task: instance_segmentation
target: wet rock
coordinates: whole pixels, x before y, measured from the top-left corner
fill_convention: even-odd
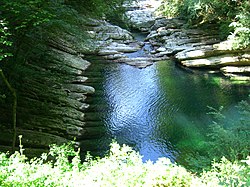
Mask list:
[[[98,40],[103,41],[114,40],[129,41],[133,41],[133,37],[130,32],[117,26],[116,26],[104,21],[102,21],[98,27],[94,27],[91,33],[95,35],[95,39]]]
[[[106,131],[106,129],[103,125],[102,127],[99,123],[99,125],[95,127],[94,126],[90,127],[86,127],[80,132],[80,136],[77,138],[84,138],[86,139],[91,138],[91,139],[100,137],[104,135]]]
[[[95,93],[95,88],[85,84],[88,80],[86,72],[91,63],[84,59],[86,54],[96,53],[99,42],[94,42],[86,47],[86,43],[81,43],[84,39],[80,39],[76,41],[72,35],[58,31],[58,33],[50,34],[54,37],[49,37],[48,41],[44,42],[49,44],[38,50],[44,50],[41,58],[27,59],[26,63],[22,64],[17,68],[13,70],[17,76],[13,77],[17,87],[18,99],[17,116],[17,133],[23,135],[23,142],[25,149],[34,150],[40,148],[44,150],[48,148],[49,145],[54,143],[59,144],[72,140],[76,137],[85,137],[81,134],[85,131],[85,113],[89,106],[86,102],[87,95]],[[0,112],[0,129],[4,129],[0,135],[1,143],[0,150],[4,146],[8,149],[12,144],[13,130],[11,125],[12,113],[11,107],[1,103]],[[90,25],[94,27],[100,27],[103,23],[98,22]],[[127,34],[125,39],[131,39],[131,35]],[[113,38],[118,38],[121,36],[112,35]],[[92,137],[88,136],[89,140]]]
[[[166,28],[165,29],[165,30],[172,29],[178,29],[182,27],[185,23],[183,20],[177,18],[167,19],[164,17],[158,17],[160,18],[156,18],[155,22],[151,29],[152,30],[156,30],[162,27]]]
[[[126,57],[128,58],[121,58],[117,60],[114,61],[120,63],[125,63],[129,65],[134,66],[138,68],[145,68],[151,65],[155,62],[162,60],[170,59],[167,57],[163,58],[155,57],[140,57],[130,58]]]
[[[250,75],[250,66],[227,66],[222,68],[221,67],[221,71],[224,73],[236,73],[236,74],[238,73],[242,74],[246,74]]]
[[[132,61],[126,63],[132,66],[134,66],[138,68],[146,68],[146,67],[151,65],[154,63],[151,61],[141,61],[131,62]]]
[[[147,10],[135,10],[133,11],[128,11],[126,14],[130,21],[131,22],[129,22],[134,29],[137,29],[143,31],[149,31],[150,29],[153,25],[155,21],[155,18],[154,20],[153,16],[152,12],[151,12]]]
[[[139,30],[143,32],[149,32],[154,24],[155,22],[155,17],[154,12],[160,5],[160,1],[138,1],[133,3],[139,8],[135,9],[130,10],[132,11],[127,11],[126,14],[129,19],[129,24],[130,24],[132,28]]]
[[[48,133],[39,132],[39,131],[30,130],[22,129],[18,129],[17,132],[17,136],[22,135],[22,146],[23,144],[25,149],[32,146],[32,147],[39,148],[47,148],[49,144],[55,144],[60,145],[64,143],[68,142],[68,140],[59,136]],[[6,130],[4,130],[1,131],[1,135],[0,137],[1,143],[5,142],[5,143],[10,145],[12,142],[12,136],[8,136],[11,134],[13,134],[13,131],[4,129]],[[17,137],[16,145],[20,144],[19,143],[19,141]]]
[[[84,71],[85,70],[89,67],[90,63],[82,58],[81,56],[77,55],[72,55],[68,53],[54,49],[50,49],[52,50],[51,56],[52,54],[54,61],[58,61],[69,67]]]
[[[121,54],[113,54],[106,56],[106,59],[110,60],[114,60],[122,58],[125,58],[127,56],[123,53],[119,53]]]
[[[250,65],[250,54],[244,54],[240,55],[234,54],[224,54],[226,55],[215,56],[204,58],[195,59],[191,60],[182,60],[180,63],[185,66],[190,67],[211,67],[218,68],[224,66],[230,66],[235,65],[237,66]]]
[[[154,49],[150,52],[156,57],[168,57],[172,56],[182,65],[191,68],[215,68],[222,71],[225,75],[231,77],[231,79],[240,79],[247,80],[246,74],[248,74],[246,66],[250,66],[250,49],[240,50],[233,50],[233,42],[229,40],[221,42],[219,38],[217,30],[211,25],[211,29],[191,28],[185,28],[185,22],[177,18],[171,19],[167,19],[163,17],[156,19],[154,24],[151,28],[151,31],[145,40],[151,43]],[[240,67],[238,68],[222,68],[221,67],[229,66]]]
[[[164,47],[160,47],[156,49],[156,52],[165,52],[166,50],[166,48]]]
[[[84,85],[74,84],[66,84],[65,86],[64,84],[64,89],[68,92],[82,93],[85,94],[93,94],[95,93],[95,89],[93,87]]]
[[[117,50],[113,49],[109,49],[103,48],[105,49],[102,49],[97,53],[101,56],[110,55],[119,54],[119,52]]]
[[[248,85],[249,85],[250,81],[249,83],[250,79],[250,76],[239,75],[235,74],[227,74],[229,73],[225,74],[224,75],[231,78],[229,79],[231,80],[238,83],[242,83]]]
[[[165,51],[156,53],[155,56],[158,57],[170,56],[174,54],[174,51],[172,50],[167,50]]]
[[[141,48],[140,45],[139,45],[132,43],[128,45],[126,44],[122,44],[114,42],[104,48],[107,50],[110,50],[117,51],[121,53],[126,53],[138,51]]]
[[[243,83],[248,83],[249,85],[250,81],[250,63],[249,66],[229,66],[223,67],[220,69],[223,74],[228,77],[232,80],[234,81],[238,81],[240,83],[245,82]]]

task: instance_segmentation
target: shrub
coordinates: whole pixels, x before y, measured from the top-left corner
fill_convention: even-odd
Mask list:
[[[238,162],[242,159],[246,158],[250,152],[250,104],[248,100],[239,102],[235,109],[234,114],[230,116],[223,114],[223,106],[217,109],[209,107],[210,111],[208,114],[213,116],[213,121],[209,128],[207,135],[207,139],[204,139],[203,145],[200,149],[195,152],[191,153],[186,157],[185,164],[188,169],[194,172],[201,172],[205,169],[206,170],[212,169],[211,168],[210,164],[212,160],[219,162],[223,156],[228,160],[232,162]]]
[[[178,186],[226,186],[229,184],[249,184],[247,180],[249,169],[249,163],[250,159],[243,163],[232,163],[224,158],[220,163],[214,163],[213,169],[208,172],[204,172],[201,177],[195,176],[182,167],[172,163],[166,158],[161,158],[155,163],[149,162],[143,163],[140,155],[129,147],[125,145],[121,146],[116,143],[112,143],[109,154],[103,158],[93,159],[89,154],[86,158],[84,162],[80,162],[79,151],[75,151],[70,144],[64,145],[59,147],[55,145],[51,146],[51,151],[47,154],[42,154],[41,158],[36,158],[29,160],[21,153],[17,152],[11,155],[0,153],[0,186],[87,186]],[[54,159],[49,161],[49,156],[53,156]],[[69,155],[72,159],[69,160]]]
[[[250,3],[246,1],[243,4],[240,8],[240,13],[235,16],[235,21],[234,21],[229,25],[234,28],[234,30],[232,34],[228,37],[234,41],[234,48],[238,49],[239,48],[247,48],[250,44],[250,13],[249,11],[250,7]]]
[[[209,140],[208,144],[209,144],[211,148],[209,151],[211,157],[219,159],[223,155],[228,159],[232,161],[236,161],[245,158],[249,155],[250,147],[250,125],[249,127],[250,121],[250,104],[246,101],[241,101],[236,107],[237,111],[239,111],[235,113],[236,117],[232,118],[227,117],[222,114],[222,108],[219,110],[211,109],[214,110],[208,114],[214,115],[214,119],[213,123],[210,128],[210,133],[208,134]]]
[[[184,3],[183,2],[183,0],[163,0],[161,5],[159,8],[158,7],[157,14],[163,15],[169,18],[174,17],[176,17],[180,15],[179,12],[180,4]]]

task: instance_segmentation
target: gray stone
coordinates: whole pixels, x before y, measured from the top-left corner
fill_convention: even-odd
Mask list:
[[[234,54],[224,54],[226,55],[214,56],[205,58],[189,60],[185,60],[181,61],[181,64],[188,67],[216,67],[231,66],[235,65],[237,66],[250,65],[250,54],[244,54],[240,55]]]
[[[114,42],[104,48],[107,50],[112,50],[124,53],[134,52],[140,49],[141,47],[138,45],[131,45],[121,44]]]
[[[155,20],[155,24],[152,26],[152,30],[156,30],[161,27],[165,27],[167,29],[177,29],[182,27],[185,23],[184,21],[176,18],[168,19],[167,19],[163,17],[161,18],[159,18]]]
[[[145,10],[133,10],[135,11],[130,11],[126,12],[126,14],[130,21],[129,22],[132,26],[133,27],[140,30],[145,31],[149,31],[150,27],[154,24],[155,20],[154,19],[151,11]]]
[[[67,90],[68,90],[68,92],[82,93],[85,94],[93,94],[95,93],[95,89],[93,87],[84,85],[74,84],[66,84],[65,86],[64,84],[64,89]]]
[[[119,58],[124,58],[127,56],[122,53],[119,54],[113,54],[106,56],[106,59],[110,60],[121,59]]]
[[[221,68],[220,70],[224,73],[230,73],[245,74],[249,74],[250,76],[250,66],[226,66],[226,67]],[[250,65],[250,63],[248,64]]]
[[[114,49],[110,49],[104,48],[106,49],[100,49],[102,50],[98,51],[98,55],[104,56],[107,55],[111,55],[118,54],[120,53],[116,50]]]
[[[166,48],[164,47],[160,47],[155,50],[158,52],[165,52],[166,50]]]

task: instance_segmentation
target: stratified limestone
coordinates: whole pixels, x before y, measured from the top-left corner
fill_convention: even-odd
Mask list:
[[[181,60],[180,63],[185,66],[190,67],[202,67],[219,68],[225,66],[237,66],[250,65],[250,54],[224,54],[226,55],[213,56],[201,58],[194,59],[188,60]]]
[[[89,106],[86,102],[86,98],[90,95],[95,94],[95,89],[86,83],[88,79],[85,75],[91,63],[84,59],[85,54],[97,53],[97,44],[94,42],[90,45],[86,39],[79,40],[79,36],[72,37],[70,29],[67,33],[58,29],[57,33],[48,33],[49,36],[46,42],[39,45],[35,45],[31,43],[27,47],[35,49],[43,54],[42,56],[35,55],[27,59],[25,63],[21,63],[13,68],[11,68],[11,73],[17,75],[12,77],[18,94],[17,117],[17,135],[23,135],[22,139],[25,149],[32,150],[47,150],[50,144],[61,144],[73,139],[79,140],[95,138],[101,135],[102,130],[97,130],[98,128],[102,129],[102,127],[87,127],[86,122],[85,113]],[[6,93],[8,98],[0,103],[0,124],[1,134],[0,139],[2,150],[11,149],[13,137],[12,114],[11,97]],[[19,143],[18,138],[16,138],[16,148]],[[98,24],[94,24],[94,27],[101,25],[97,20]],[[80,34],[83,28],[78,26]],[[37,48],[42,45],[44,47]],[[93,46],[91,50],[89,46]]]
[[[170,19],[162,18],[158,18],[153,26],[151,31],[145,40],[152,44],[153,48],[151,52],[155,57],[162,57],[166,56],[175,58],[177,62],[186,67],[191,68],[211,68],[220,70],[227,76],[242,79],[248,79],[247,76],[249,76],[246,72],[242,71],[242,66],[250,66],[250,49],[238,50],[234,50],[232,41],[228,40],[221,42],[219,38],[218,33],[214,28],[212,24],[210,29],[192,28],[188,29],[184,27],[185,22],[176,18]],[[226,69],[222,69],[222,67],[226,67],[228,66],[232,66],[241,68],[235,72],[225,73]]]

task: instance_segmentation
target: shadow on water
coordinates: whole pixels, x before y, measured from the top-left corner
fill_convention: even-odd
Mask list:
[[[131,145],[135,150],[139,151],[145,161],[149,159],[154,161],[161,157],[167,157],[174,161],[181,159],[180,155],[184,155],[200,146],[211,121],[210,117],[206,114],[208,110],[207,106],[211,106],[217,108],[222,105],[228,113],[240,100],[246,99],[249,93],[249,88],[242,85],[233,85],[227,80],[216,75],[205,74],[201,71],[195,71],[191,73],[184,71],[178,67],[171,61],[162,61],[144,69],[139,69],[128,65],[109,63],[102,60],[92,59],[92,64],[89,70],[89,84],[94,86],[96,90],[96,94],[87,100],[91,105],[91,114],[95,114],[97,117],[96,123],[106,129],[102,136],[97,138],[90,147],[100,152],[106,151],[112,139],[116,139],[117,143]],[[90,121],[86,124],[93,122]],[[82,146],[85,146],[83,142]]]

